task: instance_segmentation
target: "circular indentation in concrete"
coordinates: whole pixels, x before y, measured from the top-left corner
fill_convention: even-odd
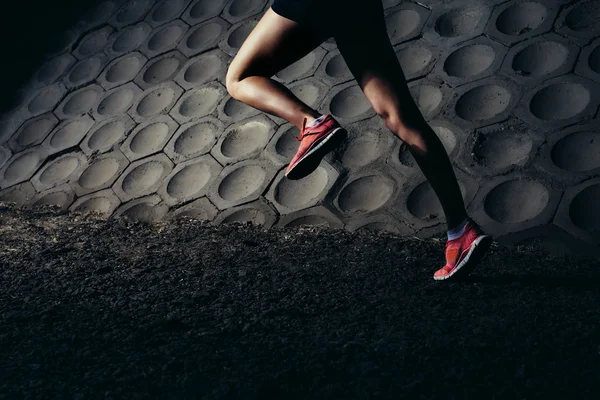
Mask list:
[[[132,140],[130,144],[130,148],[132,152],[140,154],[148,154],[160,150],[160,144],[164,142],[169,133],[169,126],[163,122],[158,122],[145,127],[139,131]]]
[[[41,159],[39,152],[35,151],[31,151],[24,154],[14,159],[10,165],[6,169],[4,174],[4,178],[6,181],[13,182],[21,181],[32,175],[35,171],[39,164]]]
[[[359,137],[354,140],[352,140],[346,149],[342,157],[342,164],[350,166],[363,167],[371,163],[380,157],[382,152],[384,152],[388,142],[380,138],[381,132],[371,131],[363,132]]]
[[[99,73],[102,67],[102,60],[98,57],[91,57],[80,62],[71,72],[68,79],[72,84],[76,84],[86,82],[96,77]]]
[[[143,79],[145,83],[154,84],[162,82],[168,79],[174,75],[177,71],[180,65],[180,60],[175,57],[166,57],[156,62],[147,69],[144,74]]]
[[[564,45],[558,42],[548,41],[544,41],[535,43],[518,52],[513,60],[512,65],[513,70],[526,76],[531,76],[540,77],[551,73],[564,65],[568,58],[569,54],[569,49]]]
[[[54,58],[43,66],[38,72],[36,77],[39,82],[47,84],[52,82],[64,73],[66,68],[70,65],[72,58],[68,55],[63,55]]]
[[[221,92],[215,88],[209,87],[200,89],[195,93],[191,95],[182,102],[179,110],[180,114],[185,117],[198,117],[203,116],[211,112],[217,104],[220,98]]]
[[[215,15],[221,8],[225,0],[200,0],[191,8],[190,13],[190,17],[194,19],[201,19],[207,16],[211,15]]]
[[[572,201],[569,208],[569,214],[574,224],[579,228],[589,233],[596,235],[600,235],[600,209],[598,206],[598,200],[600,197],[600,184],[596,184],[588,187],[581,191]]]
[[[50,141],[50,147],[64,149],[78,144],[88,131],[90,127],[90,123],[85,120],[76,120],[65,125],[53,135]]]
[[[317,102],[320,98],[320,90],[318,86],[308,83],[310,84],[303,84],[295,86],[290,89],[295,96],[300,100],[311,107],[315,107]]]
[[[43,89],[38,93],[34,99],[30,102],[28,106],[28,110],[33,114],[39,114],[51,110],[58,102],[62,98],[62,93],[57,86],[51,86]]]
[[[491,119],[505,111],[509,105],[512,96],[509,90],[498,85],[493,84],[489,84],[474,88],[463,94],[456,104],[456,112],[459,117],[468,121],[474,121]]]
[[[183,32],[182,26],[177,25],[173,25],[162,29],[153,36],[148,43],[149,50],[156,52],[166,49],[175,45],[181,36]]]
[[[324,218],[320,216],[314,215],[309,215],[307,216],[300,217],[296,219],[285,225],[287,227],[315,226],[330,226],[330,223]]]
[[[221,145],[221,152],[225,157],[232,158],[242,157],[266,146],[268,140],[269,128],[266,124],[259,122],[249,122],[236,129],[230,131],[224,139]]]
[[[536,2],[526,2],[522,3],[517,3],[505,9],[498,17],[496,21],[496,27],[498,31],[506,35],[517,36],[533,30],[539,27],[545,20],[547,18],[548,12],[545,6]]]
[[[407,198],[407,207],[410,213],[416,217],[425,220],[429,219],[433,216],[438,217],[443,213],[440,203],[435,193],[428,182],[424,182],[414,188]]]
[[[516,179],[502,183],[490,191],[485,198],[484,206],[485,210],[490,217],[495,220],[502,223],[521,223],[536,217],[544,210],[549,201],[549,193],[545,186],[540,183],[527,179]]]
[[[339,195],[338,202],[340,209],[344,212],[370,212],[380,208],[386,204],[394,192],[394,184],[388,179],[379,175],[372,175],[359,178],[345,187]]]
[[[500,131],[480,136],[480,139],[473,148],[473,152],[478,162],[482,167],[497,170],[502,169],[521,164],[526,160],[531,152],[533,145],[533,141],[531,137],[523,132],[510,131]]]
[[[83,114],[91,110],[95,105],[98,98],[98,91],[91,89],[87,89],[81,91],[70,98],[63,108],[63,112],[67,115],[72,116]]]
[[[331,102],[331,110],[334,115],[343,118],[353,118],[367,112],[371,107],[371,105],[366,97],[358,86],[350,86],[335,95]]]
[[[94,25],[102,22],[109,18],[115,9],[117,7],[113,1],[106,1],[98,5],[88,12],[86,14],[83,19],[83,22],[87,24]]]
[[[121,11],[117,14],[116,19],[119,23],[126,23],[135,21],[142,18],[144,14],[147,10],[149,4],[149,0],[137,0],[128,3]]]
[[[530,110],[535,117],[546,121],[566,119],[573,117],[582,112],[588,105],[591,99],[590,92],[582,84],[563,82],[565,83],[557,83],[546,87],[537,92],[530,101]]]
[[[65,205],[69,202],[69,194],[61,191],[55,191],[44,196],[37,200],[34,204],[35,207],[42,206],[59,206],[61,207]]]
[[[315,52],[312,52],[307,55],[298,61],[294,63],[278,73],[276,76],[280,79],[287,81],[293,80],[309,72],[315,63],[316,61],[316,56],[317,56]]]
[[[34,143],[39,142],[48,135],[56,124],[55,120],[51,117],[44,117],[36,120],[24,127],[18,135],[16,139],[17,144],[22,147],[26,147]]]
[[[440,88],[427,84],[423,84],[423,85],[415,87],[416,92],[414,96],[417,104],[422,113],[427,117],[439,107],[443,100],[443,94]]]
[[[217,55],[207,55],[200,58],[190,65],[187,69],[184,75],[185,81],[191,83],[202,83],[215,78],[223,67],[223,62]]]
[[[402,49],[396,53],[405,74],[406,75],[411,75],[417,73],[428,66],[432,62],[433,56],[430,50],[425,47],[417,46],[410,46]]]
[[[591,31],[600,25],[600,2],[592,0],[582,1],[581,4],[573,8],[567,15],[565,19],[565,23],[571,30],[584,33],[585,32]]]
[[[134,50],[142,44],[146,37],[147,33],[143,26],[136,26],[121,33],[113,43],[112,46],[112,50],[117,53],[125,53]]]
[[[210,166],[201,162],[187,166],[176,174],[169,182],[167,186],[167,191],[168,195],[174,198],[187,198],[202,190],[210,180],[211,176],[211,170]]]
[[[142,193],[158,183],[165,171],[165,166],[160,161],[149,161],[134,168],[125,178],[122,184],[122,188],[124,192],[130,195],[134,195]]]
[[[239,49],[242,45],[253,29],[254,29],[255,25],[254,23],[248,23],[240,26],[233,31],[228,38],[227,42],[231,48],[235,49]]]
[[[208,123],[199,123],[186,129],[187,130],[178,137],[174,144],[174,150],[179,154],[186,156],[199,152],[212,143],[217,133],[214,126]]]
[[[122,59],[110,67],[106,73],[106,80],[111,83],[122,82],[128,81],[133,79],[142,66],[141,61],[137,56],[131,55],[133,56],[126,57]]]
[[[151,16],[151,20],[159,23],[168,21],[176,17],[179,12],[183,8],[185,1],[183,0],[165,0],[153,11]]]
[[[421,18],[418,12],[408,9],[402,9],[388,15],[385,19],[388,32],[388,35],[393,43],[408,36],[415,31],[421,22]]]
[[[295,208],[305,205],[321,195],[327,186],[329,180],[327,172],[324,168],[317,168],[314,172],[301,180],[291,180],[284,178],[279,181],[273,195],[276,202],[286,207]]]
[[[599,74],[600,74],[600,46],[599,44],[590,54],[588,60],[589,67],[595,72]]]
[[[281,135],[278,140],[275,146],[275,150],[278,154],[287,158],[293,157],[298,149],[299,143],[294,136],[299,136],[299,132],[295,127],[291,127],[291,128]]]
[[[450,38],[462,36],[472,33],[479,23],[483,15],[483,11],[481,8],[473,7],[463,7],[461,8],[454,9],[440,16],[436,22],[435,27],[436,32],[441,36]]]
[[[121,121],[114,121],[106,124],[94,132],[91,136],[88,141],[88,146],[92,151],[101,149],[109,147],[118,142],[125,134],[125,124]]]
[[[554,145],[551,152],[552,161],[560,168],[573,172],[586,172],[600,167],[600,132],[576,132],[563,138]]]
[[[491,46],[480,44],[471,44],[461,48],[452,53],[446,60],[444,64],[444,69],[447,74],[455,77],[464,78],[479,74],[488,69],[494,62],[496,55],[494,50]]]
[[[98,114],[103,115],[114,115],[122,112],[126,112],[132,103],[135,95],[131,89],[125,88],[112,93],[103,100],[101,102],[98,108]]]
[[[259,210],[251,208],[239,210],[235,212],[223,219],[222,223],[244,223],[251,222],[258,225],[264,225],[266,222],[266,216]]]
[[[44,169],[39,178],[40,182],[45,185],[51,185],[63,181],[69,177],[80,165],[80,161],[78,157],[74,156],[61,158],[51,163],[48,167]]]
[[[351,73],[347,66],[346,62],[341,55],[336,55],[328,62],[325,69],[325,73],[329,76],[335,78],[341,78],[350,74]]]
[[[157,114],[170,105],[176,95],[173,89],[169,87],[165,87],[153,91],[147,94],[140,102],[137,107],[138,114],[143,117],[148,117]]]
[[[250,195],[258,190],[264,182],[266,175],[265,171],[261,166],[255,165],[245,165],[233,171],[223,179],[219,186],[218,191],[220,197],[227,201],[234,201],[242,199]]]
[[[448,154],[452,153],[455,148],[457,144],[457,138],[455,133],[450,129],[444,126],[438,125],[431,125],[432,128],[439,138]]]
[[[243,16],[248,13],[248,10],[253,10],[257,8],[261,3],[264,3],[264,0],[234,0],[229,9],[230,16],[237,17]]]
[[[90,190],[100,187],[113,178],[119,169],[119,163],[117,159],[108,157],[97,161],[87,168],[80,177],[78,183],[82,188]]]
[[[99,31],[84,39],[79,48],[79,54],[83,57],[87,57],[92,55],[102,50],[107,42],[107,33],[103,31]]]
[[[225,115],[231,118],[235,118],[242,119],[249,116],[253,114],[254,108],[233,98],[230,98],[227,102],[224,107],[224,111]]]
[[[94,197],[87,200],[83,202],[76,207],[74,211],[83,213],[92,212],[97,212],[105,214],[109,213],[112,207],[111,201],[107,197],[97,196],[99,197]]]

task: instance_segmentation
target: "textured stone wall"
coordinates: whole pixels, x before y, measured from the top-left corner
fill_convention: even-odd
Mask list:
[[[310,176],[300,181],[285,180],[282,172],[296,150],[297,129],[278,118],[267,116],[230,98],[223,84],[228,64],[269,4],[264,0],[111,0],[102,2],[70,30],[31,81],[20,106],[0,118],[0,199],[30,205],[57,204],[67,211],[91,211],[155,221],[184,214],[217,222],[250,221],[269,227],[321,224],[353,230],[366,227],[426,237],[446,231],[440,204],[404,145],[387,131],[352,78],[333,41],[329,41],[275,77],[311,106],[332,114],[349,129],[349,141]],[[418,104],[450,154],[470,213],[488,232],[507,243],[518,243],[537,237],[547,239],[555,249],[592,250],[600,245],[600,0],[450,1],[423,0],[418,2],[384,0],[389,34]]]

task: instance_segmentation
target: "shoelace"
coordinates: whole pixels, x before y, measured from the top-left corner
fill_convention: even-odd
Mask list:
[[[300,142],[307,136],[314,135],[318,133],[319,132],[316,132],[306,133],[306,126],[307,118],[304,118],[303,123],[303,125],[300,137],[296,136],[294,136],[295,139]]]

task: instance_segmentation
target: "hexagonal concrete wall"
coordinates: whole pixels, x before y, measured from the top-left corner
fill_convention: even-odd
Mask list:
[[[323,225],[350,229],[378,229],[426,237],[446,231],[440,204],[404,144],[388,133],[357,85],[331,39],[274,77],[311,105],[336,116],[349,130],[348,141],[305,180],[291,182],[282,173],[297,148],[297,129],[280,119],[263,114],[229,97],[223,83],[228,64],[270,3],[265,0],[104,0],[65,35],[65,41],[32,78],[22,105],[0,117],[0,199],[29,205],[54,204],[71,211],[98,211],[109,217],[125,216],[151,221],[185,215],[222,223],[247,221],[265,226]],[[416,101],[451,156],[470,214],[499,240],[513,245],[541,237],[554,248],[588,252],[600,250],[600,0],[513,0],[407,1],[385,0],[387,29]]]

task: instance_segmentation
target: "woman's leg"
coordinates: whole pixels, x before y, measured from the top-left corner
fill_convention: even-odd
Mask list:
[[[286,87],[270,78],[275,74],[303,57],[322,43],[324,38],[318,37],[315,33],[293,21],[279,15],[269,8],[265,14],[243,44],[228,70],[226,81],[227,88],[232,97],[262,111],[275,115],[288,121],[301,129],[306,118],[308,124],[320,116],[318,112],[301,101]]]

